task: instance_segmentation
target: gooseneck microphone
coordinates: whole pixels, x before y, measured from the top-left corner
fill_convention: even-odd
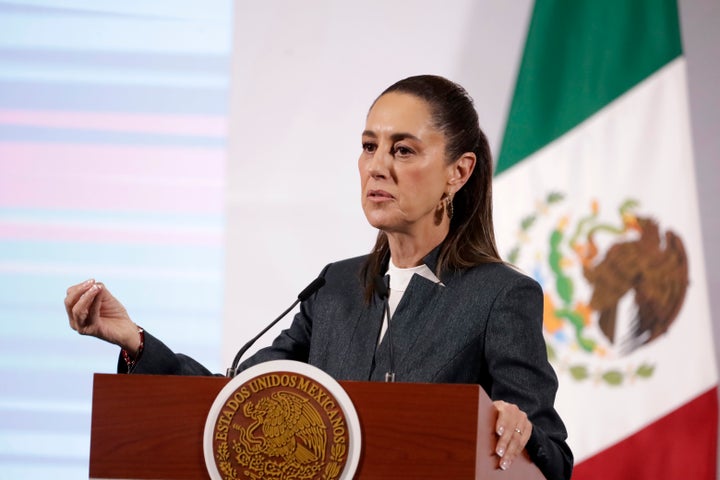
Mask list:
[[[389,289],[384,280],[383,276],[378,275],[374,280],[375,290],[383,301],[383,315],[387,322],[387,326],[385,334],[389,345],[389,370],[385,374],[385,382],[395,382],[394,356],[393,351],[393,345],[391,333],[390,322],[391,319],[389,305]]]
[[[325,280],[323,277],[319,277],[314,280],[304,289],[298,294],[297,300],[295,300],[289,308],[288,308],[274,320],[269,324],[257,335],[249,341],[239,350],[234,359],[230,368],[227,369],[226,376],[230,378],[234,377],[237,373],[237,369],[241,358],[252,345],[271,328],[283,318],[299,303],[306,300],[310,297],[323,286],[325,285]]]

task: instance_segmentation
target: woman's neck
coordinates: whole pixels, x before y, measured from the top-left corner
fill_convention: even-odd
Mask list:
[[[412,235],[403,233],[391,232],[386,232],[392,260],[394,265],[399,268],[408,268],[417,266],[422,264],[424,257],[428,254],[444,240],[448,233],[447,229],[433,229],[423,235]]]

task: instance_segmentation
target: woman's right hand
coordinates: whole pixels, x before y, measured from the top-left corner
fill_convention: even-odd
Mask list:
[[[138,327],[133,323],[124,307],[101,283],[91,279],[82,283],[69,287],[65,300],[65,306],[71,328],[75,330],[82,335],[88,335],[96,337],[117,345],[126,350],[131,357],[135,356],[140,346],[140,339],[138,333]]]

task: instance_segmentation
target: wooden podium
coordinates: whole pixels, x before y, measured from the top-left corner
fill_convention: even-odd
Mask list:
[[[508,472],[498,469],[498,457],[494,455],[496,410],[481,387],[474,385],[356,382],[340,382],[352,400],[359,417],[362,433],[361,456],[355,479],[457,479],[540,480],[544,477],[525,455],[516,459]],[[89,477],[93,479],[209,479],[203,456],[203,431],[209,410],[216,396],[230,379],[220,377],[184,377],[176,376],[95,374],[94,382]]]

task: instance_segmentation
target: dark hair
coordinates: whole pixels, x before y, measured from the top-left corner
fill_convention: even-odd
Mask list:
[[[487,138],[480,128],[477,114],[472,99],[463,87],[443,77],[431,75],[422,75],[405,78],[388,87],[377,99],[390,92],[410,94],[425,101],[429,106],[435,128],[444,133],[446,141],[446,161],[451,164],[466,152],[473,152],[477,158],[475,168],[465,185],[453,196],[453,213],[448,234],[441,244],[435,273],[439,278],[444,271],[467,268],[481,264],[501,262],[495,242],[492,215],[492,160]],[[373,296],[375,278],[386,270],[389,257],[389,244],[386,234],[380,230],[375,245],[362,270],[365,286],[365,299],[369,302]]]

